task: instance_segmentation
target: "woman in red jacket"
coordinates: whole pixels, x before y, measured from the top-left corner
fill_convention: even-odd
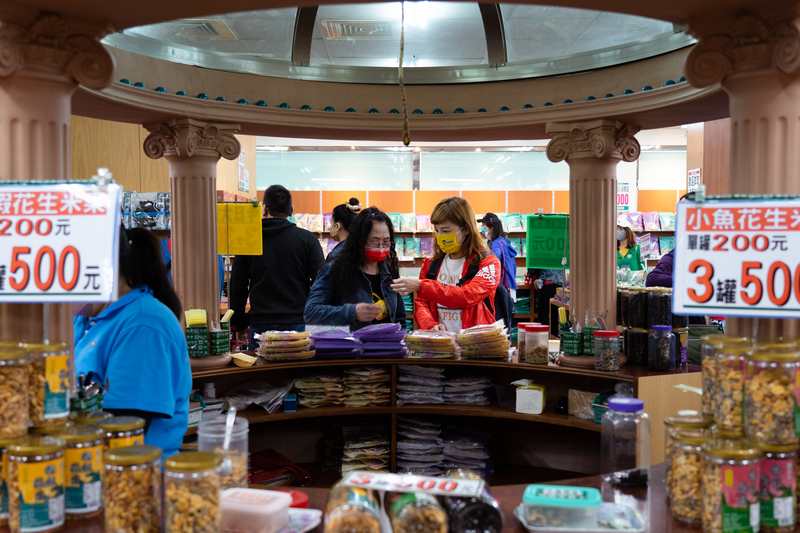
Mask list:
[[[395,281],[391,288],[403,295],[417,292],[414,316],[419,328],[425,330],[444,330],[456,332],[476,325],[491,324],[495,322],[495,317],[486,300],[493,306],[495,294],[501,274],[501,266],[499,260],[487,250],[478,228],[475,214],[470,204],[459,196],[442,200],[435,208],[431,216],[436,238],[433,258],[426,258],[423,262],[419,279],[411,278],[402,278]],[[465,279],[471,266],[477,266],[477,273],[470,279]],[[439,265],[438,270],[430,275],[431,262]]]

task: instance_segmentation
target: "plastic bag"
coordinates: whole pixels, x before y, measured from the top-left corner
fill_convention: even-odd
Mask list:
[[[426,393],[404,392],[397,391],[397,406],[401,406],[405,404],[443,404],[444,400],[442,396],[433,394]]]
[[[295,379],[288,379],[283,381],[281,385],[273,385],[266,382],[255,380],[246,383],[232,389],[222,397],[231,406],[235,406],[239,412],[254,404],[265,409],[270,414],[274,414],[282,404],[294,386]]]

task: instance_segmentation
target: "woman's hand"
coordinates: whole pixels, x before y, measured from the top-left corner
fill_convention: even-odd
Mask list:
[[[412,278],[401,278],[393,280],[391,287],[395,292],[403,296],[419,291],[421,284],[421,280],[418,278]]]
[[[361,322],[371,322],[375,319],[380,315],[381,310],[380,306],[374,304],[362,303],[358,303],[356,306],[356,321]]]
[[[431,331],[446,331],[444,326],[440,324],[437,324],[437,325],[433,327]]]

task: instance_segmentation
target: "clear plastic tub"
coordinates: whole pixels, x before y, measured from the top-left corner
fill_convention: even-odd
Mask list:
[[[228,454],[232,463],[232,471],[230,476],[222,477],[222,490],[233,488],[247,488],[249,467],[248,441],[249,427],[247,419],[238,416],[235,421],[228,450]],[[198,450],[207,452],[222,453],[225,433],[225,417],[221,416],[201,421],[198,430]]]
[[[102,455],[104,451],[104,433],[102,429],[96,427],[81,425],[73,425],[51,434],[66,441],[65,454],[65,466],[66,470],[65,487],[65,509],[67,521],[81,520],[99,516],[102,512]]]
[[[678,416],[664,418],[665,437],[664,439],[665,445],[666,481],[666,485],[668,496],[671,485],[671,477],[670,462],[672,454],[672,448],[674,444],[673,436],[679,433],[696,432],[706,430],[710,430],[713,425],[713,420],[702,416],[695,411],[679,412]]]
[[[0,411],[0,439],[5,439],[23,436],[27,433],[30,422],[29,409],[29,389],[30,359],[27,351],[17,347],[0,347],[0,403],[3,407]]]
[[[226,489],[222,494],[223,522],[223,531],[246,531],[250,533],[276,533],[285,527],[288,523],[289,509],[294,498],[287,492],[241,488]]]
[[[759,531],[760,523],[759,501],[760,481],[758,469],[761,451],[748,442],[737,439],[716,439],[703,444],[703,494],[702,527],[704,533],[721,533],[731,531],[751,532]],[[723,524],[738,525],[735,529],[723,528]]]
[[[103,497],[105,524],[105,531],[112,532],[159,533],[161,528],[161,519],[162,503],[161,492],[162,480],[161,465],[162,449],[147,445],[107,450],[103,455],[105,474],[103,481]]]
[[[525,362],[531,364],[547,364],[549,351],[549,335],[550,329],[548,325],[536,325],[532,324],[525,327],[526,334],[525,351]]]
[[[745,344],[748,341],[743,337],[735,337],[719,334],[714,334],[701,337],[702,392],[702,415],[713,419],[714,413],[714,404],[718,397],[718,386],[719,372],[717,365],[716,351],[722,344],[739,345]]]
[[[72,380],[74,366],[71,352],[65,343],[56,343],[47,345],[39,344],[28,344],[22,346],[30,353],[31,367],[29,386],[29,397],[31,425],[35,428],[58,426],[65,424],[68,420],[70,413],[70,396],[73,386]]]
[[[676,363],[676,341],[670,325],[654,325],[653,330],[648,337],[648,368],[652,371],[656,371],[667,372],[675,369]]]
[[[791,533],[795,528],[796,477],[794,471],[797,455],[797,445],[781,446],[757,445],[763,454],[759,463],[759,476],[761,484],[759,493],[760,505],[760,519],[761,531],[765,533]]]
[[[722,344],[716,352],[716,369],[717,373],[716,384],[717,397],[714,402],[714,419],[718,429],[729,434],[743,432],[742,418],[743,394],[743,378],[746,356],[754,352],[751,347],[736,345]]]
[[[609,371],[618,371],[620,367],[620,332],[616,330],[596,330],[594,333],[594,365],[596,370]]]
[[[601,494],[596,488],[541,485],[528,485],[523,494],[523,501],[525,517],[527,525],[535,527],[549,527],[574,530],[579,529],[598,529],[597,512],[602,502]]]
[[[800,427],[796,418],[796,397],[797,377],[800,372],[800,353],[796,344],[760,346],[747,356],[744,389],[744,429],[746,437],[755,443],[770,445],[797,445],[800,441],[798,434]]]
[[[221,485],[220,466],[223,460],[222,455],[210,452],[184,452],[170,457],[164,461],[164,491],[165,533],[220,533],[222,526]]]
[[[525,360],[526,334],[526,328],[535,323],[525,323],[521,322],[517,324],[518,332],[518,340],[517,347],[518,357],[518,361],[521,362]]]
[[[64,495],[65,473],[64,452],[65,440],[48,436],[26,436],[8,445],[6,456],[8,470],[6,475],[9,501],[9,528],[12,533],[49,533],[61,529],[65,521]]]
[[[344,486],[338,483],[330,489],[326,503],[324,533],[381,533],[381,528],[379,520],[380,514],[380,506],[376,493],[371,489],[367,489]]]
[[[703,499],[702,486],[702,445],[711,440],[711,431],[692,429],[677,432],[671,436],[673,443],[670,448],[671,456],[668,460],[667,482],[666,486],[673,518],[691,524],[700,524],[702,520]]]
[[[644,403],[640,398],[610,398],[608,404],[609,410],[603,415],[601,425],[601,474],[611,474],[611,481],[614,485],[625,486],[635,486],[646,485],[649,477],[650,457],[650,419],[644,411]]]
[[[108,449],[113,449],[144,445],[145,424],[145,420],[141,418],[133,416],[114,416],[99,420],[94,424],[105,431],[105,444]]]

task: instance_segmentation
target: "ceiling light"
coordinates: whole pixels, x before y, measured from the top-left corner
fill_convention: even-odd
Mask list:
[[[356,147],[355,146],[351,146],[351,150],[356,150]]]
[[[418,146],[414,148],[414,152],[421,152],[421,147]]]
[[[476,147],[478,148],[475,148],[476,153],[477,152],[481,152],[481,148],[480,147]]]

